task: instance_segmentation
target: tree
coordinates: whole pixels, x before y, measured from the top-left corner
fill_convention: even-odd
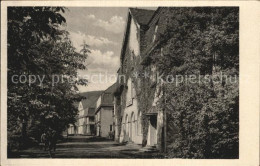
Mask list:
[[[77,53],[72,45],[68,36],[68,32],[64,30],[66,20],[62,15],[66,10],[61,7],[9,7],[8,10],[8,138],[8,143],[12,143],[12,136],[17,135],[26,145],[26,139],[31,136],[38,139],[41,131],[49,127],[61,132],[69,123],[73,123],[77,114],[77,108],[74,107],[74,103],[83,99],[77,93],[77,85],[87,85],[86,79],[77,78],[77,69],[85,70],[86,66],[85,61],[89,52]],[[32,77],[34,78],[41,77],[43,81],[42,84],[39,79],[34,79],[33,83],[28,80],[24,83],[20,82],[13,82],[14,75],[20,76],[22,75],[26,78]]]
[[[166,27],[158,40],[163,40],[157,48],[163,48],[163,56],[159,56],[154,50],[153,62],[158,68],[160,73],[164,75],[166,81],[168,75],[173,75],[176,79],[178,75],[185,76],[194,75],[197,79],[195,83],[191,83],[188,77],[188,82],[184,82],[177,84],[164,84],[165,92],[164,100],[159,100],[159,105],[167,111],[168,144],[169,156],[173,157],[192,158],[238,158],[238,154],[239,100],[238,82],[239,64],[239,52],[238,27],[239,23],[238,14],[238,8],[168,8],[164,18],[160,20],[166,22]],[[222,74],[237,80],[232,82],[222,79]],[[202,80],[198,80],[199,76],[203,76]]]

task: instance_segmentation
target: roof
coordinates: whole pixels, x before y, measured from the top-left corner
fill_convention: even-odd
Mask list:
[[[95,111],[96,103],[96,102],[99,97],[103,92],[104,91],[88,91],[90,92],[86,92],[79,94],[82,96],[87,98],[85,100],[84,98],[81,102],[83,106],[84,111],[86,109],[89,111],[86,111],[86,115],[84,116],[93,116],[94,114],[94,113],[93,109],[90,108],[94,108]]]
[[[91,107],[95,107],[95,103],[98,98],[103,92],[104,91],[88,91],[90,92],[86,92],[79,94],[82,96],[87,98],[85,99],[84,99],[81,101],[83,106],[83,110],[84,109]]]
[[[116,90],[117,86],[117,83],[114,83],[114,84],[107,88],[104,92],[105,93],[112,93]]]
[[[165,38],[162,38],[161,35],[165,33],[166,27],[165,23],[164,25],[164,21],[165,21],[163,17],[161,19],[161,15],[168,10],[167,7],[158,7],[147,24],[147,29],[145,29],[145,31],[144,35],[140,36],[140,39],[142,43],[141,48],[141,52],[140,56],[142,57],[141,63],[142,65],[146,65],[150,64],[151,60],[151,58],[150,56],[152,51],[156,49],[164,40],[165,42]],[[157,26],[157,30],[155,33],[156,25]],[[156,38],[154,40],[154,36],[155,34]]]
[[[115,105],[113,104],[114,98],[114,91],[115,91],[117,87],[117,83],[114,83],[114,84],[107,88],[101,95],[101,101],[98,105],[96,109],[96,113],[101,107],[112,107]]]
[[[134,19],[136,20],[138,24],[143,25],[147,25],[149,22],[155,11],[155,10],[140,9],[138,8],[129,8],[129,10]]]
[[[148,116],[155,115],[158,113],[157,107],[155,106],[153,106],[144,114]]]
[[[161,13],[166,10],[165,9],[164,7],[159,7],[154,13],[154,14],[148,24],[149,24],[149,28],[146,30],[144,38],[145,46],[142,51],[141,56],[149,54],[149,52],[155,48],[162,40],[160,37],[161,34],[165,33],[165,31],[166,27],[164,23],[162,23],[166,20],[160,19],[160,17]],[[157,25],[157,31],[155,34],[155,29]],[[154,35],[156,35],[155,42],[154,39]]]
[[[121,60],[121,64],[124,57],[125,51],[129,35],[129,31],[130,27],[131,17],[142,27],[147,27],[146,25],[148,24],[154,15],[155,11],[159,10],[151,10],[136,8],[129,8],[129,10],[127,18],[127,22],[123,39],[120,58]]]

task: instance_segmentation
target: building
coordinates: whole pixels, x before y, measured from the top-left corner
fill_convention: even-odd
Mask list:
[[[68,130],[68,134],[71,135],[79,134],[80,135],[94,135],[95,133],[95,114],[96,104],[95,104],[98,98],[103,92],[104,91],[91,91],[89,92],[81,93],[82,96],[86,98],[84,99],[77,104],[78,108],[78,113],[77,120],[75,124],[70,124]]]
[[[96,123],[96,135],[102,137],[109,137],[109,133],[113,133],[114,129],[113,124],[114,126],[114,112],[113,93],[115,90],[116,84],[114,84],[111,86],[102,93],[99,97],[96,103],[95,119]]]
[[[163,27],[163,13],[168,8],[159,8],[156,10],[149,10],[133,8],[129,8],[127,21],[120,59],[121,64],[118,73],[117,87],[114,93],[115,107],[115,140],[122,142],[131,142],[145,146],[157,147],[158,149],[162,149],[164,145],[164,139],[165,135],[164,128],[164,115],[163,111],[156,107],[157,100],[162,96],[162,91],[159,91],[161,85],[157,81],[156,77],[157,73],[156,67],[151,62],[149,58],[151,52],[152,52],[159,42],[159,33],[166,27]]]

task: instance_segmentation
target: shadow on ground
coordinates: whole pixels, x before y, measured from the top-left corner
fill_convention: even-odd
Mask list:
[[[86,136],[71,136],[65,141],[57,143],[57,148],[56,152],[49,153],[48,151],[44,151],[42,147],[36,147],[24,150],[9,153],[7,158],[163,158],[163,156],[156,152],[146,152],[139,149],[143,148],[139,145],[133,144],[129,144],[123,145],[113,141],[98,137]]]

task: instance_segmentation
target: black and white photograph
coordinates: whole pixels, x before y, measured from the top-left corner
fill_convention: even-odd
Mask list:
[[[239,34],[239,7],[194,7],[122,8],[40,7],[34,7],[8,7],[8,142],[8,157],[13,158],[124,158],[239,158]]]
[[[241,101],[240,88],[241,52],[240,45],[241,28],[240,15],[240,7],[235,5],[229,6],[147,6],[64,6],[58,6],[14,6],[8,6],[6,10],[7,58],[6,62],[7,70],[7,116],[6,147],[7,159],[160,159],[226,159],[239,160],[240,156],[240,105]]]

